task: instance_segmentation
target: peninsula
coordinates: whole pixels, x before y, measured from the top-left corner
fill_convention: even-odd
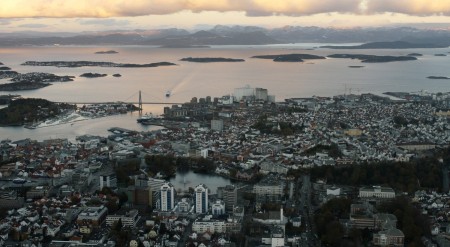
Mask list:
[[[357,59],[364,63],[381,63],[386,62],[405,61],[410,61],[417,60],[417,58],[413,56],[380,56],[374,55],[354,54],[332,54],[334,55],[330,55],[327,57],[334,58],[340,58]]]
[[[52,85],[48,83],[32,82],[12,82],[14,83],[10,83],[0,84],[0,91],[16,91],[33,90],[38,89]]]
[[[62,82],[73,81],[74,76],[59,76],[54,74],[48,73],[42,73],[34,72],[22,74],[15,71],[0,71],[0,79],[7,79],[9,78],[12,83],[0,84],[0,91],[11,91],[32,90],[42,88],[51,85],[50,82]]]
[[[275,62],[303,62],[304,60],[313,59],[326,59],[325,57],[321,56],[314,55],[308,54],[282,54],[278,55],[261,55],[253,56],[250,58],[266,59],[270,59],[274,61]]]
[[[7,95],[0,95],[0,105],[6,105],[10,103],[13,99],[20,97],[20,95],[13,95],[9,94]]]
[[[151,67],[168,66],[177,65],[169,62],[162,62],[143,64],[118,63],[110,62],[103,62],[83,61],[27,61],[20,65],[27,66],[43,66],[66,67],[112,67],[135,68],[144,68]]]
[[[245,60],[243,59],[226,58],[216,57],[196,57],[198,58],[190,57],[186,57],[188,58],[184,58],[180,59],[180,61],[184,61],[201,63],[220,62],[245,62]]]
[[[77,106],[63,103],[54,103],[44,99],[28,98],[26,99],[20,98],[10,102],[7,108],[0,109],[0,126],[19,126],[37,121],[40,121],[57,116],[59,114],[64,111],[69,110],[75,110]]]

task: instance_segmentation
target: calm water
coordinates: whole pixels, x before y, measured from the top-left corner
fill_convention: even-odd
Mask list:
[[[72,141],[78,136],[86,134],[92,135],[107,136],[113,134],[107,130],[112,127],[122,127],[130,130],[143,131],[149,131],[161,129],[159,126],[147,126],[141,125],[136,122],[138,115],[137,113],[130,113],[128,114],[111,116],[102,118],[92,119],[76,122],[72,124],[71,123],[34,129],[28,129],[21,127],[0,127],[0,140],[4,139],[17,140],[28,138],[40,141],[48,139],[66,138]]]
[[[450,76],[450,58],[433,56],[438,53],[448,54],[450,49],[363,50],[334,50],[326,49],[304,50],[320,44],[298,44],[294,45],[249,46],[220,46],[202,49],[165,49],[145,46],[101,47],[36,47],[0,48],[0,62],[19,72],[48,72],[60,75],[72,75],[77,77],[73,82],[56,83],[51,86],[37,90],[16,92],[25,97],[36,97],[56,101],[81,102],[138,101],[138,90],[142,90],[143,101],[160,102],[187,102],[193,97],[220,96],[232,93],[234,88],[247,85],[266,88],[275,96],[277,101],[292,97],[321,96],[330,96],[344,93],[344,87],[351,88],[353,93],[397,91],[414,91],[427,90],[432,92],[443,91],[450,91],[450,80],[430,80],[425,77],[432,75]],[[0,138],[19,139],[23,137],[31,137],[37,139],[44,139],[50,137],[72,137],[84,133],[106,135],[106,129],[115,126],[139,130],[144,128],[136,123],[136,114],[124,115],[80,122],[73,125],[65,125],[33,130],[28,130],[21,128],[0,128]],[[425,54],[416,61],[370,64],[362,64],[358,60],[342,59],[310,60],[304,63],[276,63],[269,60],[251,59],[254,55],[301,53],[320,55],[328,55],[338,53],[355,53],[381,55],[406,55],[413,52]],[[20,64],[28,60],[45,61],[68,60],[109,61],[120,63],[146,63],[166,61],[178,64],[178,66],[151,68],[101,68],[97,67],[65,68],[21,66]],[[178,61],[185,57],[216,57],[243,58],[247,62],[239,63],[193,63]],[[77,76],[85,72],[106,73],[107,77],[90,79]],[[146,105],[143,112],[162,113],[162,105]],[[119,54],[94,54],[97,50],[117,50]],[[347,68],[351,65],[365,65],[364,69]],[[173,91],[170,99],[164,96],[167,90]],[[119,73],[123,76],[119,78],[112,77],[113,73]],[[7,80],[0,80],[4,84]]]
[[[211,193],[216,193],[218,187],[222,187],[227,185],[231,183],[231,181],[222,177],[213,175],[208,175],[198,174],[190,171],[188,172],[177,172],[176,177],[171,179],[170,181],[176,190],[180,190],[185,191],[189,189],[189,187],[195,188],[198,185],[202,183],[207,186]]]

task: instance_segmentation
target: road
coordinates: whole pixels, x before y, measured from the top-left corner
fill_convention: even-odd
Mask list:
[[[305,226],[305,232],[302,236],[299,246],[312,246],[310,247],[320,246],[315,236],[314,218],[313,220],[314,214],[314,209],[312,205],[311,198],[312,189],[311,188],[310,176],[306,174],[302,176],[302,185],[299,194],[301,206],[302,220]]]

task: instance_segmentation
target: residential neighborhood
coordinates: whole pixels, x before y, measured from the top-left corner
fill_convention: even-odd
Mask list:
[[[449,246],[450,242],[448,158],[450,135],[450,94],[405,94],[393,96],[368,94],[327,97],[293,98],[277,103],[266,89],[245,87],[235,90],[235,94],[216,98],[193,98],[190,102],[165,108],[163,117],[141,120],[142,124],[163,126],[159,130],[141,132],[120,128],[111,128],[109,136],[79,135],[75,141],[66,139],[32,140],[2,140],[0,144],[0,246],[222,246],[335,246],[353,241],[354,246],[410,246],[419,242],[424,246]],[[87,106],[80,113],[85,114],[107,108]],[[376,169],[392,169],[388,174]],[[189,173],[196,179],[185,180]],[[415,219],[423,219],[419,228]],[[367,179],[361,182],[362,170]],[[403,204],[402,210],[392,210]],[[420,173],[427,177],[413,177]]]

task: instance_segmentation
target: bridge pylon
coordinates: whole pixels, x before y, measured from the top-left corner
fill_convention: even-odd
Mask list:
[[[142,99],[141,92],[139,89],[139,99],[138,104],[139,110],[139,114],[142,114],[143,108]]]

